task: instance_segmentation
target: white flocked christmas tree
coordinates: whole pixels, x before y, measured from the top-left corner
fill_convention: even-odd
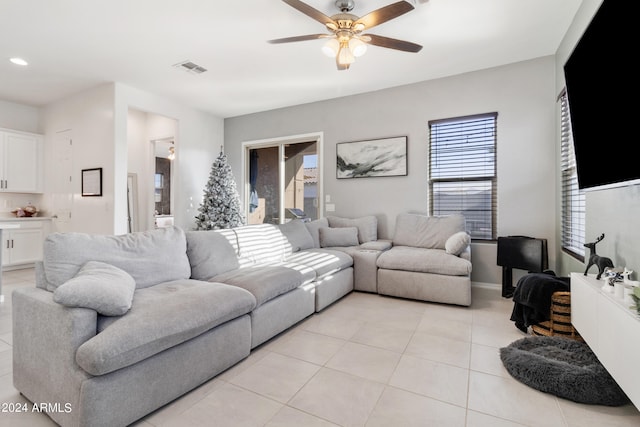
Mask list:
[[[213,163],[207,184],[205,188],[203,200],[198,210],[200,212],[196,217],[196,230],[204,230],[225,229],[240,226],[245,224],[245,218],[241,209],[240,200],[236,185],[230,165],[228,164],[226,155],[222,152]]]

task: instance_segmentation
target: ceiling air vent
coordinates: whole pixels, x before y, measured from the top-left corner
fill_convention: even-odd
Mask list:
[[[189,61],[185,61],[180,63],[174,64],[174,67],[179,68],[191,73],[195,74],[199,74],[203,73],[207,71],[207,69],[193,62]]]

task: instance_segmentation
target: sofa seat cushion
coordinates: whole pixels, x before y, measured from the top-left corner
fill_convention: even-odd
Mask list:
[[[377,263],[378,267],[383,269],[411,271],[456,276],[466,276],[471,273],[472,265],[470,261],[447,253],[441,249],[429,249],[400,246],[394,246],[393,248],[382,253],[378,258]]]
[[[347,248],[340,248],[345,250],[338,250],[322,248],[304,250],[285,258],[288,263],[300,264],[313,269],[317,277],[321,277],[347,268],[353,266],[353,259],[346,250]]]
[[[392,246],[392,242],[389,240],[378,240],[376,241],[365,242],[359,246],[359,249],[365,250],[382,251],[390,249]]]
[[[300,268],[291,268],[294,266],[278,265],[262,265],[238,269],[213,277],[212,281],[224,283],[242,288],[250,292],[255,298],[257,307],[268,301],[314,280],[315,274],[308,269]]]
[[[98,334],[81,345],[76,352],[76,361],[81,368],[93,375],[103,375],[138,362],[197,336],[221,324],[248,313],[256,306],[255,298],[248,292],[239,288],[219,283],[213,283],[187,279],[168,282],[136,291],[131,309],[127,314],[119,317],[101,317],[98,326]]]

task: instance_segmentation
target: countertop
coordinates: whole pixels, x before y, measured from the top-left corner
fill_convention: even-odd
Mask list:
[[[20,226],[14,222],[8,223],[4,222],[0,222],[0,231],[4,229],[10,229],[19,228]],[[1,266],[1,261],[0,264]]]
[[[53,218],[46,216],[26,217],[4,216],[0,216],[0,222],[13,222],[34,221],[49,221]]]

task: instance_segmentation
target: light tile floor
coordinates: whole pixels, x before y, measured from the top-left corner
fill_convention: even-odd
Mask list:
[[[500,297],[499,289],[473,287],[473,305],[468,308],[411,301],[355,292],[254,350],[248,358],[200,387],[137,422],[138,427],[163,426],[187,427],[192,426],[367,426],[506,427],[520,426],[565,427],[640,426],[640,413],[631,405],[615,408],[579,404],[531,389],[510,377],[499,360],[499,348],[525,336],[509,320],[513,302]],[[25,401],[12,386],[11,373],[12,348],[10,292],[19,287],[34,286],[33,269],[4,272],[5,302],[0,305],[0,405]],[[0,426],[45,426],[54,425],[45,415],[0,412]]]

